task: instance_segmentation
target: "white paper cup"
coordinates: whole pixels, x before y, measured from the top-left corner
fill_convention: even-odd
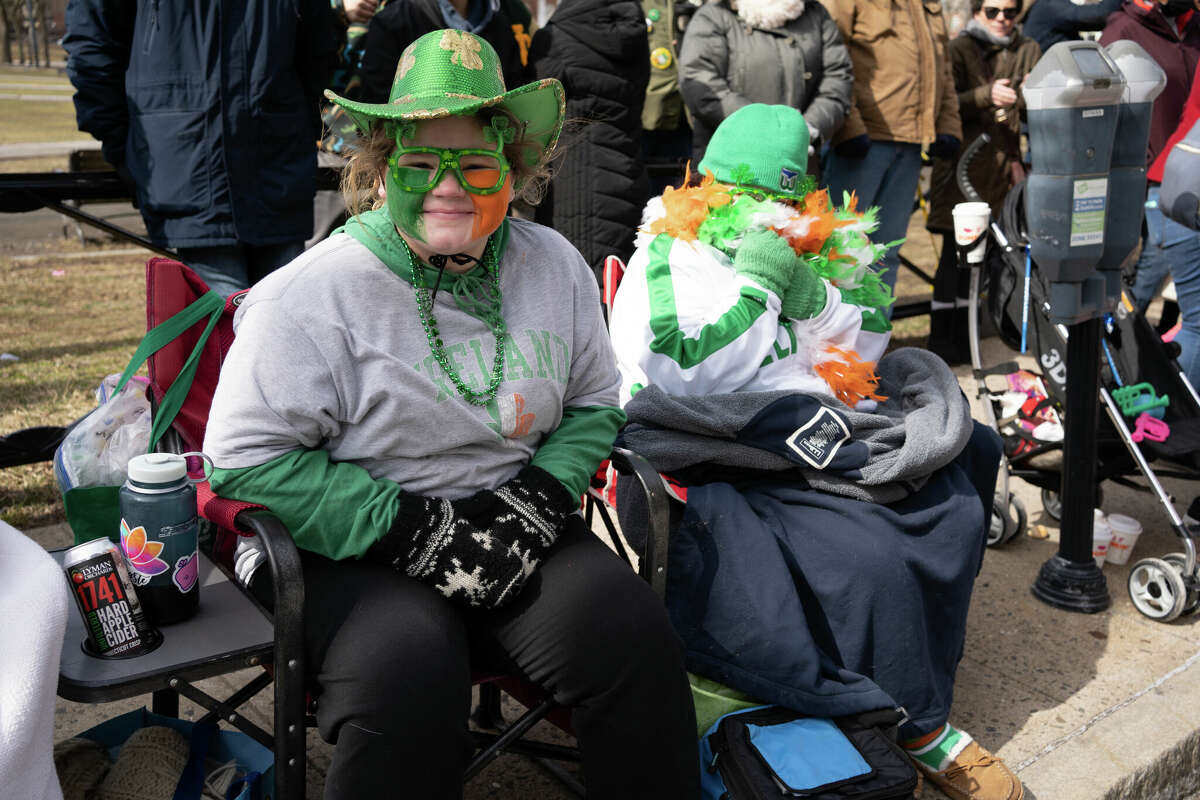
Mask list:
[[[1093,556],[1098,567],[1102,567],[1106,560],[1113,534],[1110,527],[1101,511],[1098,508],[1095,512],[1093,528]]]
[[[990,220],[990,205],[982,202],[963,202],[955,205],[952,211],[955,239],[956,243],[960,246],[967,246],[987,230]],[[967,253],[967,263],[982,263],[986,245],[986,237],[980,239],[979,243]]]
[[[1140,523],[1134,518],[1119,514],[1112,514],[1108,516],[1108,524],[1112,532],[1112,538],[1105,558],[1109,563],[1120,564],[1126,564],[1142,530]]]

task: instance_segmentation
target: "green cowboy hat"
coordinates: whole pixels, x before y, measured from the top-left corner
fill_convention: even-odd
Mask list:
[[[518,120],[517,140],[535,144],[541,150],[525,155],[530,167],[545,161],[553,149],[561,131],[565,110],[565,91],[557,79],[544,79],[507,91],[498,55],[487,41],[468,32],[448,29],[428,33],[413,41],[402,53],[387,103],[367,103],[348,100],[326,89],[327,98],[344,109],[361,131],[367,132],[374,120],[416,121],[470,115],[481,109],[494,107],[505,110]]]

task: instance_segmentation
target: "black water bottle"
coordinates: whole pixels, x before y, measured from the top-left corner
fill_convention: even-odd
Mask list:
[[[120,490],[121,544],[138,595],[149,619],[154,625],[164,625],[184,620],[196,613],[199,601],[197,492],[188,476],[185,456],[166,453],[152,453],[133,457],[127,467],[128,479]]]

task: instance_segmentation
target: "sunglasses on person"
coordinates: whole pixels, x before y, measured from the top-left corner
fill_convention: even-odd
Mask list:
[[[510,169],[509,164],[502,151],[502,144],[498,144],[495,150],[471,148],[459,149],[406,146],[399,146],[391,155],[388,162],[393,178],[400,189],[407,192],[426,192],[432,190],[440,181],[447,170],[452,171],[462,188],[473,194],[482,195],[492,194],[502,189]]]
[[[996,19],[1001,13],[1007,21],[1014,21],[1019,13],[1019,9],[1012,7],[1003,9],[996,7],[983,6],[982,10],[987,19],[992,20]]]

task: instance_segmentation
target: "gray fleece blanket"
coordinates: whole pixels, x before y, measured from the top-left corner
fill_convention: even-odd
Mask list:
[[[900,348],[885,355],[878,363],[879,393],[887,397],[871,412],[856,411],[832,397],[782,391],[733,393],[693,397],[668,395],[652,385],[638,392],[624,409],[629,419],[618,442],[647,458],[657,470],[670,473],[703,464],[718,468],[798,472],[814,490],[877,503],[894,503],[920,489],[930,474],[952,461],[961,452],[973,430],[969,407],[953,373],[939,357],[917,348]]]

